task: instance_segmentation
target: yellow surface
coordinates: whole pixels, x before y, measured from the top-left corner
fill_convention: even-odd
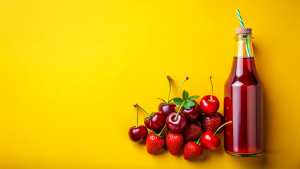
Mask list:
[[[118,1],[111,0],[103,1],[45,1],[1,0],[0,5],[0,169],[81,169],[104,168],[225,168],[235,169],[246,168],[289,168],[293,169],[300,168],[299,119],[300,84],[299,29],[300,1],[240,1],[236,0],[222,1],[156,1],[136,0]],[[222,147],[215,151],[205,151],[203,157],[197,161],[185,161],[182,156],[172,156],[167,152],[157,155],[147,154],[145,145],[131,142],[128,137],[128,129],[136,123],[136,112],[132,105],[135,101],[150,112],[157,111],[158,97],[167,98],[168,86],[166,74],[174,78],[172,96],[177,96],[179,84],[186,75],[191,78],[183,87],[192,94],[206,95],[210,93],[209,75],[213,75],[215,94],[221,100],[221,107],[219,111],[223,114],[223,85],[230,71],[234,49],[234,28],[239,26],[235,10],[239,7],[246,26],[253,27],[255,59],[258,72],[264,85],[265,105],[264,135],[265,153],[258,158],[239,158],[226,155]],[[140,112],[140,124],[145,116]]]

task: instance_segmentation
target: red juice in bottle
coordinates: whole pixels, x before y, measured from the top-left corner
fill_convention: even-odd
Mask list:
[[[257,74],[253,56],[252,45],[251,28],[236,28],[236,49],[230,74],[224,86],[224,112],[225,122],[232,121],[232,123],[225,126],[224,139],[224,147],[227,154],[237,156],[256,156],[262,154],[262,132],[263,96],[263,86]]]

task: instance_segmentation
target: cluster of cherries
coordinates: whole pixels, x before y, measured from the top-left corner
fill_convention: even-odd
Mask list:
[[[138,109],[140,109],[147,114],[147,116],[144,121],[145,126],[143,125],[137,125],[129,129],[129,136],[132,141],[137,142],[142,142],[146,141],[147,152],[150,154],[156,153],[162,149],[165,143],[169,151],[173,155],[178,155],[182,147],[184,146],[183,155],[186,160],[197,158],[203,153],[203,148],[211,150],[214,150],[218,148],[220,144],[220,139],[214,135],[222,132],[224,125],[231,123],[231,121],[224,123],[224,117],[218,112],[219,106],[219,101],[217,97],[213,95],[213,84],[210,76],[210,80],[212,89],[212,94],[203,97],[199,104],[195,101],[200,96],[189,96],[188,92],[184,90],[182,93],[182,97],[176,97],[170,100],[171,82],[171,78],[167,76],[169,83],[169,93],[167,102],[161,98],[162,102],[158,106],[158,112],[150,114],[137,104],[133,104],[137,109],[137,122],[138,120]],[[162,134],[166,126],[168,130],[168,133],[164,139]],[[181,96],[181,88],[183,84],[188,78],[187,76],[181,84],[179,89],[179,93]],[[147,128],[154,131],[154,132],[148,135],[148,131]]]

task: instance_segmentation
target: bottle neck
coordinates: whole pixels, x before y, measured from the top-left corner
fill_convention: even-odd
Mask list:
[[[235,45],[235,50],[234,57],[241,58],[249,58],[253,57],[253,53],[252,38],[253,40],[252,34],[236,34],[235,39],[236,40]]]
[[[254,61],[253,57],[253,53],[252,40],[253,39],[252,34],[236,34],[235,40],[236,40],[235,44],[235,48],[234,59],[232,70],[236,77],[241,78],[248,78],[252,77],[253,74],[256,74],[256,70]]]
[[[239,57],[241,58],[235,57],[237,58],[234,58],[232,66],[232,73],[237,77],[250,77],[254,74],[252,73],[256,73],[256,69],[253,57],[243,58]]]

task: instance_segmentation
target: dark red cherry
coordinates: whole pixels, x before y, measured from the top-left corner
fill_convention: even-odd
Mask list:
[[[142,142],[146,140],[148,133],[148,131],[146,127],[142,125],[141,125],[137,127],[135,126],[134,126],[130,128],[128,133],[131,140],[135,142]]]
[[[157,132],[161,131],[165,124],[165,121],[166,117],[161,113],[155,113],[149,114],[141,107],[137,104],[136,103],[132,106],[139,108],[142,109],[142,110],[148,117],[145,118],[144,121],[145,126],[150,129],[156,132]]]
[[[170,98],[171,86],[171,78],[172,77],[168,76],[167,77],[169,84],[169,89],[168,98],[166,102],[164,99],[157,98],[159,99],[163,101],[163,102],[160,103],[158,107],[158,111],[165,115],[166,118],[170,113],[175,112],[175,110],[176,104],[172,103],[169,102],[171,102]]]
[[[168,129],[172,132],[181,132],[186,128],[188,123],[186,117],[181,113],[171,112],[173,113],[169,114],[166,120],[166,125]]]
[[[152,113],[151,115],[145,118],[144,123],[146,127],[156,132],[157,132],[161,131],[165,124],[166,117],[161,113]]]
[[[191,109],[187,109],[183,108],[182,112],[185,116],[189,122],[196,122],[199,118],[201,114],[201,110],[198,103],[194,101],[195,102],[195,106],[192,106]]]
[[[136,126],[134,126],[130,128],[128,133],[131,140],[135,142],[142,142],[146,140],[148,133],[148,131],[146,127],[142,125],[138,126],[138,108],[139,108],[137,104],[135,102],[134,107],[136,107],[137,111],[137,119]]]
[[[162,103],[164,102],[160,103],[158,107],[158,111],[165,115],[166,118],[170,113],[175,112],[175,110],[176,104],[172,103]]]

